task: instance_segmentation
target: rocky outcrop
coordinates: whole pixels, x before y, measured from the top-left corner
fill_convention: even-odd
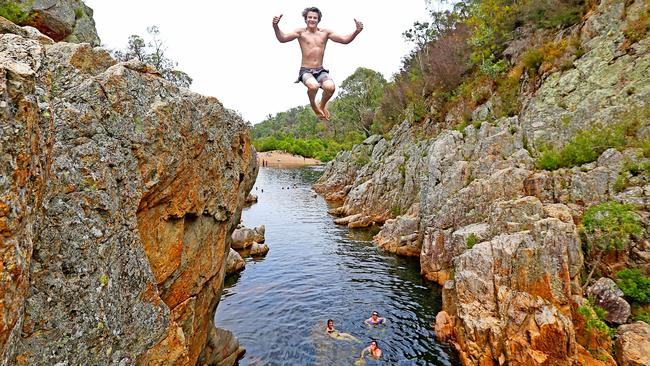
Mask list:
[[[264,225],[252,229],[240,225],[233,231],[232,236],[232,243],[231,247],[237,250],[241,250],[249,248],[255,243],[264,243],[265,239],[265,229]]]
[[[618,365],[623,366],[641,366],[650,364],[650,326],[643,321],[638,321],[632,324],[622,325],[617,332],[615,345],[616,349],[616,354]]]
[[[234,249],[230,248],[227,258],[226,263],[226,274],[230,274],[235,273],[241,271],[245,268],[245,262],[241,255],[236,251]]]
[[[90,7],[86,6],[82,0],[16,0],[11,2],[19,4],[23,11],[29,14],[26,24],[35,28],[55,41],[62,41],[74,43],[89,43],[94,46],[99,46],[101,42],[97,33],[93,16],[93,11]]]
[[[0,357],[0,364],[52,365],[57,364],[214,364],[213,353],[203,350],[220,345],[212,317],[220,298],[232,230],[237,226],[244,201],[253,184],[257,170],[247,124],[213,98],[201,96],[163,80],[148,66],[134,62],[117,64],[106,51],[86,44],[54,43],[28,29],[2,24],[0,38],[0,214]]]
[[[626,25],[637,19],[645,1],[602,0],[589,14],[583,22],[572,30],[587,51],[573,62],[574,67],[544,75],[535,93],[520,96],[524,106],[517,116],[497,118],[493,113],[494,100],[489,100],[474,111],[472,123],[461,131],[443,129],[432,138],[424,138],[419,133],[428,122],[405,121],[390,132],[390,139],[375,135],[329,163],[315,188],[327,198],[342,203],[333,213],[344,217],[337,222],[352,227],[376,222],[385,224],[374,240],[377,245],[394,253],[419,255],[422,275],[443,285],[443,314],[436,319],[436,333],[455,344],[465,365],[570,365],[578,362],[612,364],[608,349],[612,341],[597,341],[604,354],[590,354],[593,346],[576,311],[584,296],[578,280],[584,264],[578,225],[587,206],[611,200],[632,204],[642,211],[650,210],[650,191],[645,180],[640,179],[621,188],[617,182],[626,163],[648,164],[649,160],[637,149],[607,150],[593,163],[546,172],[537,168],[535,159],[544,145],[563,146],[578,131],[615,122],[627,113],[646,113],[650,104],[650,71],[650,41],[647,37],[631,45],[632,52],[621,49]],[[634,247],[634,264],[646,269],[650,254],[646,244]],[[637,131],[636,139],[650,139],[647,119]],[[451,112],[446,118],[451,126],[461,124]]]
[[[622,298],[624,295],[623,291],[618,287],[614,281],[608,278],[601,278],[588,288],[587,292],[594,300],[594,304],[601,307],[606,311],[605,320],[613,324],[625,324],[631,313],[631,306]]]

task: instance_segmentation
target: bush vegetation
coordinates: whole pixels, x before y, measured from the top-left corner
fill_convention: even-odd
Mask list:
[[[18,4],[14,1],[4,0],[0,0],[0,16],[1,16],[16,24],[21,25],[25,25],[32,19],[33,15],[27,12]]]
[[[640,304],[650,304],[650,277],[646,276],[639,269],[627,268],[616,273],[617,282],[623,293],[635,303]]]
[[[113,56],[119,61],[128,61],[134,59],[154,66],[159,73],[167,80],[179,86],[189,88],[192,83],[192,79],[189,75],[182,71],[177,69],[177,62],[170,59],[165,55],[166,47],[160,37],[160,31],[158,27],[154,25],[146,28],[150,39],[151,40],[147,41],[139,35],[131,35],[128,40],[128,44],[126,49],[113,51]]]
[[[584,285],[588,286],[591,279],[602,258],[603,254],[610,251],[619,251],[627,248],[631,242],[634,236],[638,236],[644,231],[639,216],[634,210],[632,206],[611,201],[589,207],[584,213],[582,225],[582,230],[587,241],[589,258],[588,263],[591,268]]]
[[[546,170],[554,170],[565,167],[572,167],[595,161],[604,151],[610,148],[622,149],[632,147],[642,148],[645,156],[650,156],[650,141],[644,129],[650,116],[650,104],[642,107],[633,109],[621,116],[619,121],[608,126],[596,125],[588,129],[577,132],[575,136],[561,148],[557,148],[549,146],[540,146],[541,153],[537,159],[537,167]]]
[[[577,311],[583,319],[585,323],[585,330],[592,333],[595,332],[599,332],[610,337],[614,336],[614,330],[605,323],[604,319],[606,312],[602,307],[594,306],[590,300],[587,300],[585,304],[579,307]]]

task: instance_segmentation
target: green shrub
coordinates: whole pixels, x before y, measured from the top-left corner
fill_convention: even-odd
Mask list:
[[[14,1],[0,0],[0,16],[1,16],[18,25],[23,25],[30,21],[33,15],[26,12]]]
[[[633,235],[640,235],[643,231],[639,217],[634,210],[632,206],[611,201],[589,207],[585,212],[583,219],[583,224],[584,230],[592,244],[596,245],[601,250],[620,250],[626,247]]]
[[[84,11],[83,8],[79,7],[74,9],[75,15],[75,19],[79,19],[86,15]]]
[[[526,52],[522,57],[522,61],[524,66],[526,70],[529,75],[533,76],[537,75],[539,68],[542,64],[544,60],[544,55],[540,49],[533,49]]]
[[[591,279],[599,265],[603,254],[609,251],[626,249],[631,240],[633,235],[640,235],[643,230],[639,217],[630,205],[627,205],[616,202],[606,202],[588,208],[583,216],[582,231],[588,245],[589,253],[588,265],[591,269],[584,283],[585,286],[589,285]]]
[[[606,315],[606,311],[600,307],[592,305],[591,301],[587,300],[585,304],[577,309],[578,312],[585,322],[585,329],[589,332],[597,331],[607,335],[611,338],[614,334],[614,330],[607,325],[603,320],[605,315]]]
[[[604,151],[610,148],[622,149],[630,147],[638,147],[642,149],[645,156],[646,152],[650,153],[650,143],[647,136],[636,136],[643,131],[643,126],[647,125],[647,121],[650,117],[650,105],[645,105],[639,108],[635,108],[620,116],[619,121],[607,126],[595,125],[589,129],[581,130],[560,149],[542,144],[537,160],[537,167],[546,170],[555,170],[560,168],[577,166],[595,161]]]
[[[521,108],[519,100],[520,72],[514,72],[513,74],[498,81],[496,93],[499,98],[495,108],[495,113],[498,118],[516,116]]]
[[[469,249],[474,248],[472,247],[478,243],[478,237],[473,233],[471,233],[466,239],[466,247]]]
[[[616,273],[617,282],[622,291],[624,292],[625,296],[640,304],[646,304],[650,303],[650,277],[645,276],[639,269],[634,269],[626,268]]]

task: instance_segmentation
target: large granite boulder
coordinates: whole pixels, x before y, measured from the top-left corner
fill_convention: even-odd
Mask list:
[[[83,0],[11,0],[9,2],[19,4],[23,11],[30,15],[25,24],[36,28],[41,32],[56,41],[62,41],[74,43],[89,43],[94,46],[99,46],[101,42],[97,33],[93,16],[93,10],[84,4]]]
[[[620,326],[617,330],[615,346],[616,350],[616,357],[619,366],[643,366],[650,365],[650,325],[641,321]]]
[[[116,64],[106,51],[86,44],[40,42],[46,38],[4,27],[0,39],[0,283],[0,364],[54,365],[59,364],[167,364],[190,365],[214,362],[199,357],[214,332],[213,315],[221,295],[231,234],[239,222],[241,208],[258,172],[247,124],[212,97],[205,97],[171,84],[138,63]]]
[[[234,230],[232,234],[232,244],[231,246],[233,249],[240,250],[248,248],[255,243],[263,243],[265,240],[265,228],[263,224],[261,226],[253,228],[253,229],[241,226]]]
[[[230,248],[226,262],[226,274],[230,274],[238,272],[245,268],[245,262],[241,255],[236,251],[234,249]]]
[[[614,281],[608,278],[602,277],[587,289],[587,294],[594,298],[594,304],[606,310],[605,320],[614,324],[625,324],[631,313],[631,307],[623,298],[624,294]]]

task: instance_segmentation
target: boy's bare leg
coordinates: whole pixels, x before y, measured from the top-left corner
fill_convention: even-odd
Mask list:
[[[323,112],[318,105],[315,100],[315,98],[319,88],[319,83],[312,77],[307,80],[303,82],[307,87],[307,92],[309,99],[310,105],[313,110],[318,118],[325,118]]]
[[[333,94],[335,90],[335,85],[333,81],[327,78],[322,84],[323,92],[320,103],[320,108],[326,120],[329,120],[331,116],[329,111],[327,108],[327,104]]]

